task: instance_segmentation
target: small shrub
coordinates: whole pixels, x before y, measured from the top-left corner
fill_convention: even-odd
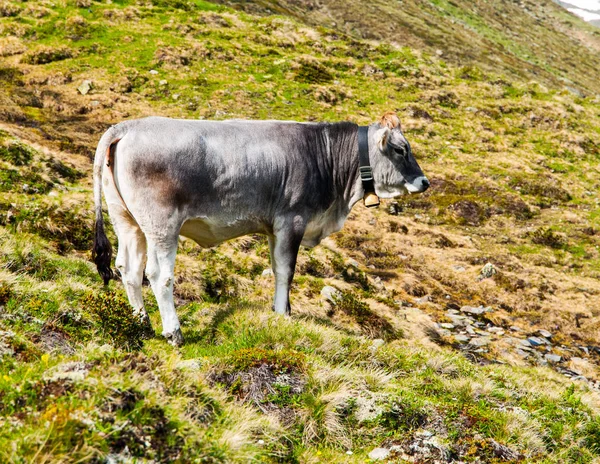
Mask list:
[[[306,263],[302,266],[301,273],[310,275],[314,277],[325,277],[327,273],[327,270],[324,264],[312,256],[311,255]]]
[[[140,349],[143,344],[143,339],[147,338],[151,334],[148,327],[141,322],[133,313],[132,309],[127,300],[122,294],[112,291],[98,293],[90,292],[84,299],[82,305],[95,319],[97,330],[117,346],[127,349]]]
[[[8,283],[4,282],[0,283],[0,305],[3,305],[7,303],[11,297],[13,293],[12,288]]]
[[[397,338],[398,334],[389,321],[373,312],[367,303],[359,299],[350,293],[344,292],[341,297],[336,302],[335,309],[340,311],[354,319],[361,328],[370,336],[374,338],[382,338],[388,340]]]
[[[327,68],[321,64],[315,61],[303,61],[300,65],[297,71],[295,79],[301,82],[313,84],[324,84],[333,81],[333,76]]]
[[[36,153],[36,151],[30,147],[26,145],[19,142],[13,142],[6,146],[0,147],[0,159],[8,162],[16,166],[21,166],[28,165],[31,161]]]
[[[85,176],[85,174],[73,167],[65,164],[61,161],[56,159],[51,159],[46,162],[46,164],[50,170],[57,174],[62,178],[69,182],[73,183]]]
[[[392,402],[386,406],[379,419],[380,424],[387,429],[403,431],[413,430],[423,426],[427,420],[427,414],[424,409],[414,402],[406,399],[399,399]]]
[[[552,230],[552,228],[547,228],[541,227],[531,233],[531,238],[532,242],[541,245],[548,246],[552,248],[559,249],[563,248],[567,245],[567,241],[565,236]]]
[[[223,269],[217,270],[213,268],[207,268],[202,271],[202,276],[204,285],[205,299],[210,302],[215,303],[220,303],[237,295],[238,290],[236,280],[231,274],[232,270]]]

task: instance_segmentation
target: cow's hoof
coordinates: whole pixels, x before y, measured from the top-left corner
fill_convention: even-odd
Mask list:
[[[179,328],[172,332],[167,334],[163,334],[167,340],[170,344],[176,347],[183,345],[184,341],[184,339],[181,331]]]

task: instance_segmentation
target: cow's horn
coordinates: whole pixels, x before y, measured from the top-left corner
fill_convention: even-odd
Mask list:
[[[374,193],[370,192],[371,193],[366,193],[364,197],[363,198],[364,205],[369,208],[377,207],[380,205],[380,201],[378,196]]]

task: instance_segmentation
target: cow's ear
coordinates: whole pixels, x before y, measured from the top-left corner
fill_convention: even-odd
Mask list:
[[[383,152],[387,151],[390,134],[390,129],[386,127],[379,129],[376,133],[376,137],[378,148]]]

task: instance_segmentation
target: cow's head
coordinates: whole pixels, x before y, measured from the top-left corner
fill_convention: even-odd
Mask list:
[[[385,113],[380,121],[371,127],[369,139],[369,152],[373,173],[376,194],[382,198],[393,198],[407,193],[422,193],[429,187],[430,183],[419,166],[413,155],[410,145],[402,133],[398,116],[392,112]]]

